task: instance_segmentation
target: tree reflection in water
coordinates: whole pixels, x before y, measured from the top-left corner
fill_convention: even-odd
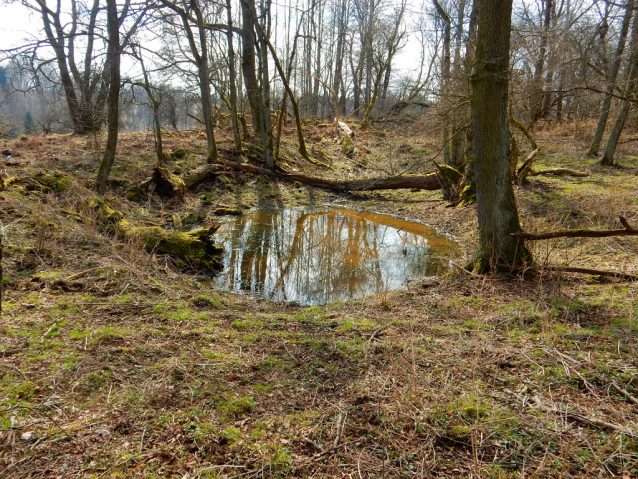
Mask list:
[[[398,288],[409,280],[442,274],[448,267],[448,256],[457,251],[454,243],[438,235],[433,228],[386,215],[354,211],[343,208],[320,207],[312,209],[297,208],[258,210],[233,219],[223,225],[216,234],[216,243],[225,248],[224,270],[212,280],[212,285],[218,289],[249,292],[254,295],[280,301],[292,301],[307,305],[349,300]]]

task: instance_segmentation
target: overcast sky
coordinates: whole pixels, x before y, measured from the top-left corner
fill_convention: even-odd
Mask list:
[[[36,17],[32,15],[24,6],[16,3],[8,5],[0,4],[0,49],[6,49],[18,46],[24,44],[24,40],[36,31],[39,24]]]

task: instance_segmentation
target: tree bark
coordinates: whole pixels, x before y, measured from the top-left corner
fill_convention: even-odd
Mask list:
[[[471,81],[472,87],[471,100],[475,165],[476,191],[480,249],[474,263],[475,272],[519,267],[531,257],[521,238],[512,237],[510,233],[518,233],[521,229],[509,171],[510,155],[510,144],[508,126],[508,100],[510,43],[512,0],[476,0],[478,7],[478,27],[475,63]]]
[[[443,23],[443,41],[442,45],[443,53],[441,59],[441,91],[447,91],[450,87],[451,65],[451,20],[449,15],[437,0],[433,0],[437,14]],[[446,113],[443,119],[443,150],[444,162],[447,166],[451,164],[450,126],[450,119],[448,114]]]
[[[274,160],[272,136],[272,131],[270,127],[270,117],[269,98],[265,98],[265,93],[262,88],[267,68],[263,63],[267,54],[267,49],[262,41],[261,65],[260,70],[262,78],[262,85],[258,79],[256,60],[256,49],[258,40],[254,30],[262,28],[258,22],[254,0],[241,0],[243,32],[242,39],[242,51],[243,55],[242,68],[250,107],[253,114],[253,123],[255,131],[255,137],[259,139],[262,145],[266,164],[269,168],[274,169]],[[260,35],[265,37],[265,32]]]

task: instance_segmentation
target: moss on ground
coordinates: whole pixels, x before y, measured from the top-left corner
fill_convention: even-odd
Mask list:
[[[212,204],[244,209],[247,205],[316,204],[345,199],[372,210],[410,216],[456,236],[469,258],[476,244],[474,209],[447,208],[437,192],[367,192],[345,196],[249,175],[229,175],[185,196],[183,203],[152,200],[142,205],[121,199],[125,187],[113,186],[108,212],[90,208],[92,174],[80,156],[58,154],[55,168],[73,178],[70,190],[44,193],[11,187],[0,193],[6,244],[15,245],[4,259],[5,290],[0,330],[0,436],[0,468],[7,477],[30,477],[44,471],[86,477],[228,477],[241,474],[269,477],[339,477],[348,473],[370,478],[384,471],[388,477],[519,477],[533,470],[537,477],[638,475],[638,442],[635,437],[597,425],[572,422],[566,412],[633,429],[636,409],[614,383],[636,396],[638,329],[637,285],[563,274],[477,277],[458,271],[435,282],[415,283],[403,290],[347,303],[305,308],[212,291],[167,256],[147,254],[136,242],[100,228],[106,222],[123,232],[135,224],[156,241],[150,249],[160,252],[156,225],[208,212],[200,197],[206,194]],[[538,160],[548,166],[587,169],[592,175],[586,179],[535,177],[516,191],[527,231],[613,225],[620,213],[638,225],[636,158],[620,159],[625,169],[608,171],[578,160],[571,151],[556,151]],[[597,267],[635,273],[638,248],[634,237],[597,240],[558,241],[533,246],[537,262]],[[420,151],[436,151],[435,140],[375,129],[356,134],[357,162],[390,171]],[[135,185],[147,177],[155,161],[153,151],[140,150],[143,136],[124,135],[119,173]],[[352,176],[355,166],[340,153],[340,143],[322,142],[322,151],[333,158],[334,175]],[[185,144],[185,168],[204,160],[205,144],[184,138],[167,150]],[[26,164],[11,173],[18,178],[32,177],[38,172]],[[60,150],[85,139],[59,139]],[[285,138],[286,154],[294,158],[294,141]],[[291,165],[305,172],[301,162]]]

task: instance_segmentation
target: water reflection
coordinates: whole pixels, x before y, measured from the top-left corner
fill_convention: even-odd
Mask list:
[[[343,208],[321,207],[310,209],[290,208],[286,209],[260,210],[230,219],[215,233],[215,242],[224,248],[224,270],[211,280],[213,288],[248,292],[254,295],[280,301],[293,301],[306,305],[349,300],[398,288],[411,279],[441,275],[447,268],[449,254],[456,248],[453,243],[437,235],[432,228],[385,215],[354,211]]]

